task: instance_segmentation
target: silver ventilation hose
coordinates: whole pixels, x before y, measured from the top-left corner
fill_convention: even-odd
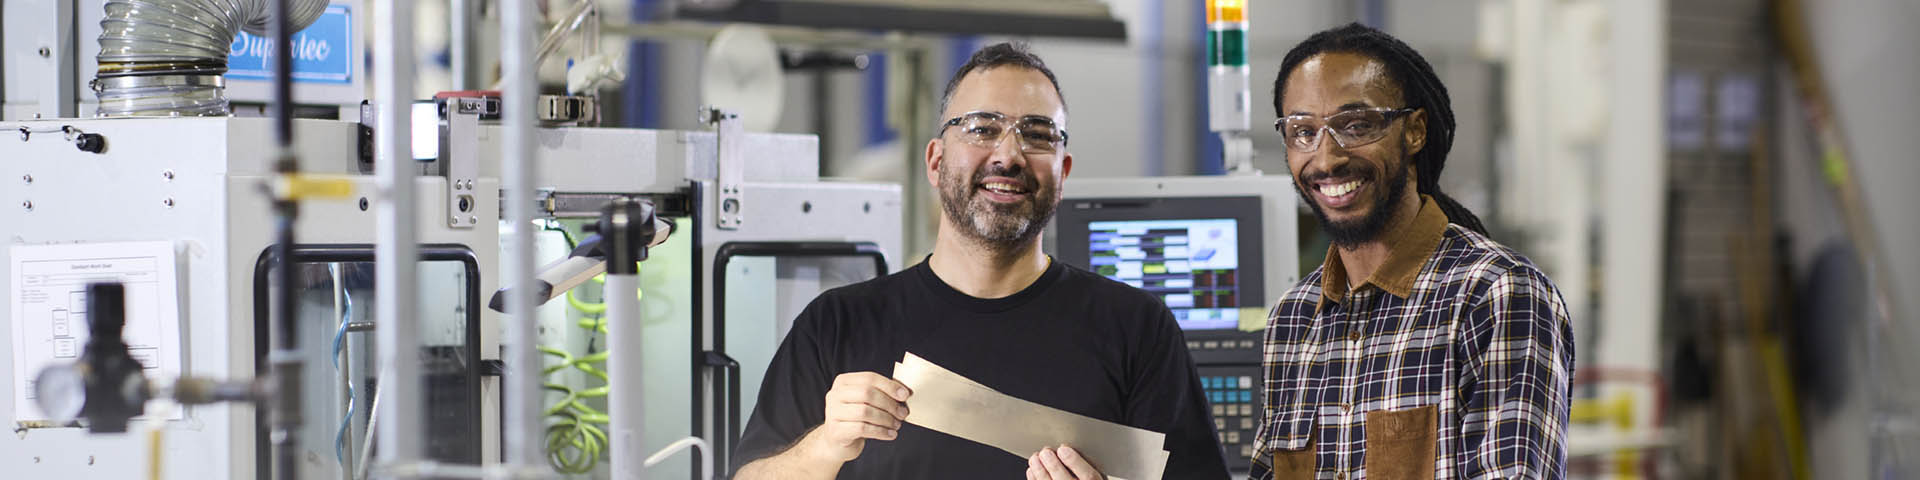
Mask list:
[[[268,27],[268,0],[107,0],[101,25],[99,71],[92,85],[99,101],[98,116],[220,116],[229,113],[222,75],[227,71],[227,59],[234,37],[242,30],[257,35],[265,35]],[[291,0],[291,29],[297,31],[317,21],[328,5],[328,0]]]

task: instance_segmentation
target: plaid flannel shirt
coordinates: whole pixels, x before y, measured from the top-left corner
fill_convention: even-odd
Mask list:
[[[1265,480],[1304,477],[1340,479],[1385,478],[1564,478],[1569,386],[1574,362],[1573,341],[1566,307],[1555,286],[1528,259],[1482,235],[1450,223],[1429,197],[1408,231],[1389,241],[1389,260],[1350,293],[1337,252],[1329,251],[1327,262],[1287,292],[1272,310],[1266,332],[1264,406],[1250,479]],[[1370,449],[1391,452],[1368,458]]]

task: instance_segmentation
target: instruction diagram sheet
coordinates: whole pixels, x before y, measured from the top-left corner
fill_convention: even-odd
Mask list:
[[[12,277],[11,311],[15,421],[50,420],[39,410],[34,397],[34,378],[48,364],[77,361],[88,340],[86,286],[92,282],[113,281],[124,283],[127,296],[124,335],[132,356],[141,363],[149,379],[176,378],[181,372],[179,308],[175,254],[169,241],[52,245],[16,245],[9,248]]]

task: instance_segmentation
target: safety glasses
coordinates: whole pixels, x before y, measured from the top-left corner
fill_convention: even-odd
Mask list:
[[[1054,154],[1067,142],[1067,132],[1048,117],[1033,115],[1016,118],[993,112],[974,111],[946,120],[940,132],[942,136],[948,128],[957,128],[956,137],[963,142],[985,148],[992,148],[1000,143],[1002,137],[1009,132],[1017,132],[1016,140],[1022,151],[1029,154]]]
[[[1289,149],[1301,153],[1312,153],[1319,148],[1323,132],[1329,133],[1342,148],[1354,148],[1374,143],[1385,137],[1393,120],[1415,112],[1417,108],[1398,109],[1383,107],[1345,111],[1322,117],[1307,115],[1296,115],[1284,117],[1275,121],[1275,129],[1282,134]]]

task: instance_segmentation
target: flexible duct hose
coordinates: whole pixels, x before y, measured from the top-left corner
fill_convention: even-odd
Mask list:
[[[227,57],[235,37],[241,30],[257,35],[265,35],[268,28],[268,0],[107,0],[100,38],[99,73],[92,85],[100,101],[98,116],[217,116],[229,113],[222,76],[227,70]],[[290,0],[290,29],[295,32],[317,21],[328,5],[328,0]]]

